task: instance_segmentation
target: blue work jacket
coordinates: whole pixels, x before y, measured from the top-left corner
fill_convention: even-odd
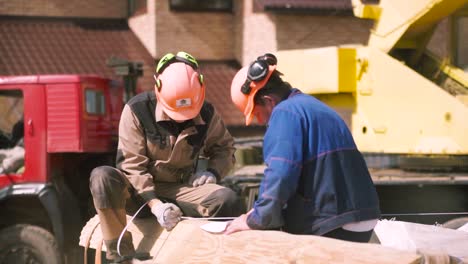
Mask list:
[[[289,97],[278,104],[273,110],[264,139],[263,153],[266,165],[264,176],[260,186],[258,198],[254,205],[254,210],[247,219],[247,224],[254,229],[281,229],[287,232],[295,234],[310,234],[321,235],[349,223],[379,218],[380,214],[378,198],[375,188],[364,160],[357,148],[348,127],[335,111],[312,96],[304,94],[294,88]]]

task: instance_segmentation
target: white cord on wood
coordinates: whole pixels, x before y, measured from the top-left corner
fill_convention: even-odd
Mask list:
[[[124,228],[121,233],[118,240],[117,247],[117,251],[119,255],[119,256],[123,257],[122,256],[120,252],[120,243],[123,236],[126,231],[131,223],[132,223],[134,219],[137,215],[148,203],[149,202],[145,202],[137,211],[130,220]]]

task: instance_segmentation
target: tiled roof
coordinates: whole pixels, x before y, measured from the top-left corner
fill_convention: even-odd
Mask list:
[[[111,78],[118,79],[111,68],[106,65],[106,61],[112,56],[134,61],[140,61],[144,63],[144,76],[139,79],[138,84],[139,90],[148,90],[154,87],[153,73],[154,65],[154,60],[134,34],[128,27],[125,20],[79,20],[44,18],[0,17],[0,75],[60,74],[95,74]],[[238,68],[231,63],[221,62],[205,62],[201,61],[200,66],[204,74],[207,85],[207,100],[213,103],[227,125],[242,125],[244,121],[242,115],[234,106],[230,100],[230,83]]]
[[[319,13],[335,12],[349,13],[351,14],[352,9],[351,0],[256,0],[256,7],[268,11],[307,11]]]
[[[125,20],[95,20],[85,19],[77,20],[48,18],[0,17],[0,61],[0,75],[53,74],[95,74],[111,78],[119,78],[114,75],[113,70],[106,65],[106,61],[112,56],[143,62],[145,66],[154,65],[153,59],[129,28]],[[151,72],[152,67],[145,67],[144,76],[138,83],[139,87],[151,86],[152,81]]]
[[[221,115],[225,123],[232,126],[243,126],[245,122],[243,115],[235,106],[231,101],[230,92],[231,81],[239,68],[235,63],[204,62],[203,60],[200,64],[201,71],[204,75],[206,83],[206,100],[212,103]]]

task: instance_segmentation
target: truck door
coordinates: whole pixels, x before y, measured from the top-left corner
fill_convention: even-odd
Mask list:
[[[43,85],[21,84],[12,84],[0,88],[0,158],[3,172],[0,175],[0,189],[6,186],[14,184],[30,182],[45,182],[47,178],[47,158],[45,146],[46,139],[45,136],[45,98]]]

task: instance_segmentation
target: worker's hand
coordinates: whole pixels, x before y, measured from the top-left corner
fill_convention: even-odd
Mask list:
[[[248,214],[242,214],[242,215],[236,218],[228,224],[224,233],[224,234],[228,235],[239,231],[252,230],[247,224],[247,218]]]
[[[151,212],[156,216],[158,221],[162,227],[163,227],[168,231],[172,230],[177,224],[180,221],[182,214],[181,210],[175,204],[169,203],[163,203],[161,202],[156,204],[151,207]]]
[[[216,176],[212,173],[208,171],[201,171],[203,172],[198,172],[192,175],[189,180],[189,184],[190,184],[194,187],[200,186],[206,184],[212,183],[216,183]]]

